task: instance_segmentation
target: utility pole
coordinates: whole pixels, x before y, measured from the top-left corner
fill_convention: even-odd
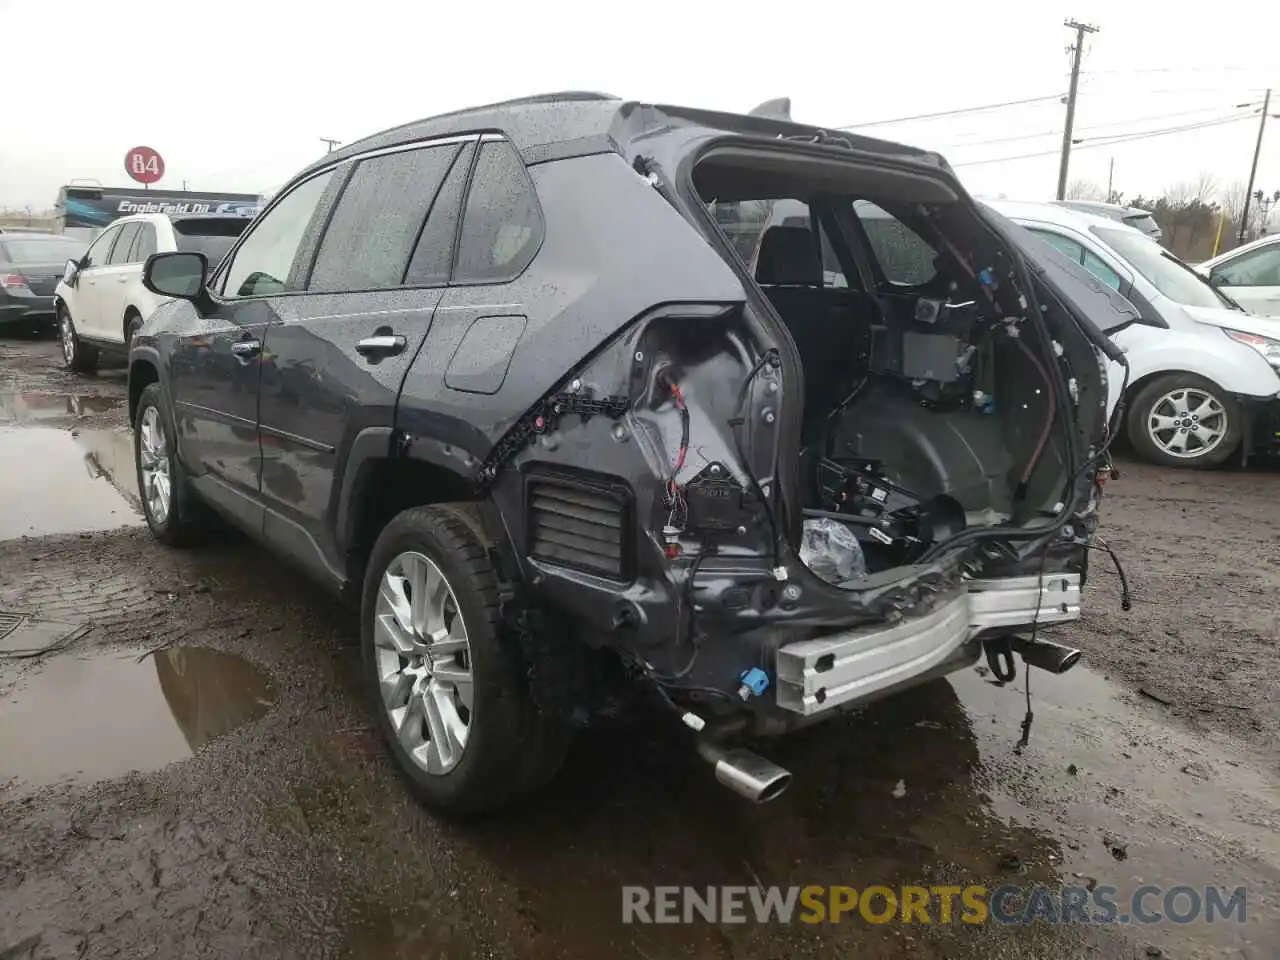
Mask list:
[[[319,138],[322,142],[326,143],[328,148],[326,152],[332,152],[336,146],[340,145],[341,141],[334,139],[321,137],[323,138]]]
[[[1246,242],[1248,220],[1252,196],[1269,107],[1271,91],[1269,87],[1265,93],[1260,122],[1244,204],[1238,235],[1238,241],[1241,245]]]
[[[1084,35],[1098,32],[1098,27],[1072,20],[1068,20],[1063,24],[1076,32],[1076,39],[1071,51],[1073,55],[1064,131],[1057,192],[1057,200],[1064,200],[1066,191],[1070,151],[1072,140],[1080,68],[1082,56]]]
[[[1111,157],[1109,165],[1109,169],[1107,191],[1106,199],[1108,203],[1113,202],[1112,197],[1114,196],[1113,189],[1114,167],[1114,157]]]

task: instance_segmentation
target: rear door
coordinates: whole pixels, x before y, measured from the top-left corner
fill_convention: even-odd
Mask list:
[[[304,293],[277,301],[277,317],[265,334],[260,421],[265,534],[319,572],[340,575],[345,566],[344,546],[338,543],[336,518],[346,464],[356,438],[367,429],[388,445],[401,383],[430,327],[434,312],[448,282],[458,215],[477,138],[452,138],[352,159],[342,165],[336,177],[344,181],[307,272]]]

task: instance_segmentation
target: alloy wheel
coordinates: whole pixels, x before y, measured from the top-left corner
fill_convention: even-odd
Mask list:
[[[149,406],[144,411],[139,424],[139,438],[138,453],[142,487],[141,494],[155,523],[164,524],[170,512],[172,489],[169,455],[167,449],[167,441],[158,409],[154,406]]]
[[[382,703],[399,743],[415,764],[428,774],[444,775],[454,768],[464,755],[472,725],[474,688],[470,646],[466,628],[454,591],[439,567],[423,553],[408,551],[397,555],[388,565],[382,577],[374,614],[374,652]]]
[[[1211,393],[1195,387],[1185,387],[1170,391],[1159,398],[1152,406],[1147,418],[1148,435],[1156,446],[1171,457],[1190,460],[1207,456],[1221,444],[1228,431],[1228,414],[1222,403]]]

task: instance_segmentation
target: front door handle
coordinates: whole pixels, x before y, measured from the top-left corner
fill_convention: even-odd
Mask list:
[[[368,358],[379,358],[397,355],[403,351],[407,344],[406,338],[401,335],[386,334],[367,337],[358,341],[356,345],[357,352]]]
[[[243,340],[235,342],[231,346],[231,350],[232,354],[241,359],[249,359],[259,356],[261,349],[261,342],[258,340]]]

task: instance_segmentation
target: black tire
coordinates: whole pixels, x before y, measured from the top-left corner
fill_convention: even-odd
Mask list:
[[[538,711],[529,694],[520,651],[502,632],[496,579],[486,550],[471,529],[447,509],[428,506],[411,508],[398,514],[382,531],[372,551],[364,580],[362,599],[362,653],[369,692],[379,726],[397,768],[421,803],[432,811],[454,817],[474,815],[502,806],[516,794],[540,787],[553,774],[564,754],[558,747],[563,735],[555,721]],[[466,744],[455,764],[444,772],[427,772],[402,744],[382,697],[375,633],[379,592],[390,565],[408,552],[423,555],[435,565],[451,591],[467,633],[473,709],[469,711]]]
[[[80,340],[71,316],[64,304],[58,308],[58,334],[63,350],[64,365],[69,370],[79,373],[89,373],[96,370],[99,358],[97,348]]]
[[[165,410],[159,384],[153,383],[145,388],[140,396],[134,423],[134,450],[135,472],[139,494],[145,519],[155,539],[164,544],[175,547],[187,546],[195,542],[201,529],[200,516],[186,489],[185,478],[176,450],[175,433],[172,422]],[[168,510],[162,518],[155,513],[149,496],[143,465],[144,431],[150,409],[155,411],[157,427],[162,431],[164,439],[164,456],[169,484]]]
[[[125,334],[125,347],[127,352],[131,345],[135,335],[142,325],[142,317],[131,309],[126,315]]]
[[[1238,403],[1216,384],[1204,378],[1188,373],[1171,373],[1154,378],[1134,394],[1128,405],[1126,428],[1129,441],[1138,455],[1149,462],[1167,466],[1195,469],[1206,469],[1220,466],[1239,449],[1243,433],[1243,412]],[[1177,456],[1154,438],[1148,426],[1161,408],[1161,399],[1184,390],[1193,391],[1197,395],[1211,398],[1221,412],[1212,422],[1223,427],[1219,438],[1198,455],[1193,447],[1186,456]],[[1166,415],[1171,411],[1165,406]],[[1177,428],[1185,435],[1184,428]]]

